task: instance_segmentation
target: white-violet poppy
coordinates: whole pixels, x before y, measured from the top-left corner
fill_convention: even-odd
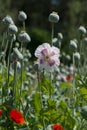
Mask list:
[[[39,69],[44,69],[50,72],[51,71],[53,71],[57,69],[60,63],[60,58],[59,60],[60,54],[60,50],[56,47],[52,46],[48,43],[43,43],[43,44],[38,46],[35,52],[35,55],[38,59],[37,63],[38,61],[38,65]]]

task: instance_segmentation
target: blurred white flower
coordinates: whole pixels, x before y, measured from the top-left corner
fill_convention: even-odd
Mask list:
[[[43,44],[38,46],[35,52],[35,55],[38,59],[38,66],[40,69],[44,69],[43,68],[47,70],[48,71],[52,71],[56,70],[60,63],[60,58],[59,60],[60,54],[60,50],[57,48],[53,46],[51,46],[47,43],[43,43]]]

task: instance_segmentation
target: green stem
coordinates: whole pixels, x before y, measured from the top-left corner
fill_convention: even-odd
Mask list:
[[[53,46],[53,42],[54,32],[54,23],[52,23],[52,28],[51,39],[51,46]]]
[[[10,57],[12,48],[13,38],[12,38],[9,50],[8,55],[7,70],[7,88],[8,86],[7,90],[7,94],[9,97],[9,81],[10,73],[9,75],[10,69]]]
[[[17,61],[15,59],[14,66],[14,82],[13,93],[13,97],[15,103],[16,101],[15,102],[16,99],[16,91],[17,79]]]
[[[23,21],[23,28],[25,31],[25,21]]]
[[[21,60],[21,71],[20,84],[20,100],[21,102],[22,92],[23,80],[23,60]],[[21,53],[23,54],[22,42],[21,45]],[[20,109],[21,103],[19,106],[19,111]]]

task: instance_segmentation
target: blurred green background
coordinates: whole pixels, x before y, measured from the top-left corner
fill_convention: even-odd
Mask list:
[[[0,21],[2,21],[2,20],[7,14],[11,16],[15,22],[16,25],[20,27],[21,27],[22,23],[18,21],[18,13],[19,11],[23,11],[27,14],[28,18],[26,21],[26,29],[28,33],[31,37],[31,42],[29,45],[29,49],[30,49],[32,54],[33,54],[36,47],[44,42],[50,42],[51,40],[51,25],[48,20],[48,18],[49,14],[53,11],[58,12],[60,18],[59,22],[55,25],[55,32],[54,37],[57,37],[57,33],[60,32],[62,33],[64,38],[63,40],[62,49],[68,50],[67,49],[67,44],[69,43],[70,39],[76,38],[77,36],[77,30],[80,25],[83,25],[85,28],[87,25],[87,16],[86,18],[87,12],[87,0],[13,0],[0,0]],[[3,30],[3,29],[1,25],[0,26],[0,32],[2,36]]]

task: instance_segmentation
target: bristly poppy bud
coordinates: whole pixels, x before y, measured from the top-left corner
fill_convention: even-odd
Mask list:
[[[27,16],[25,12],[21,11],[20,10],[18,17],[19,20],[21,21],[25,21],[27,18]]]
[[[56,12],[52,12],[49,16],[49,21],[52,23],[57,23],[59,20],[59,16]]]

